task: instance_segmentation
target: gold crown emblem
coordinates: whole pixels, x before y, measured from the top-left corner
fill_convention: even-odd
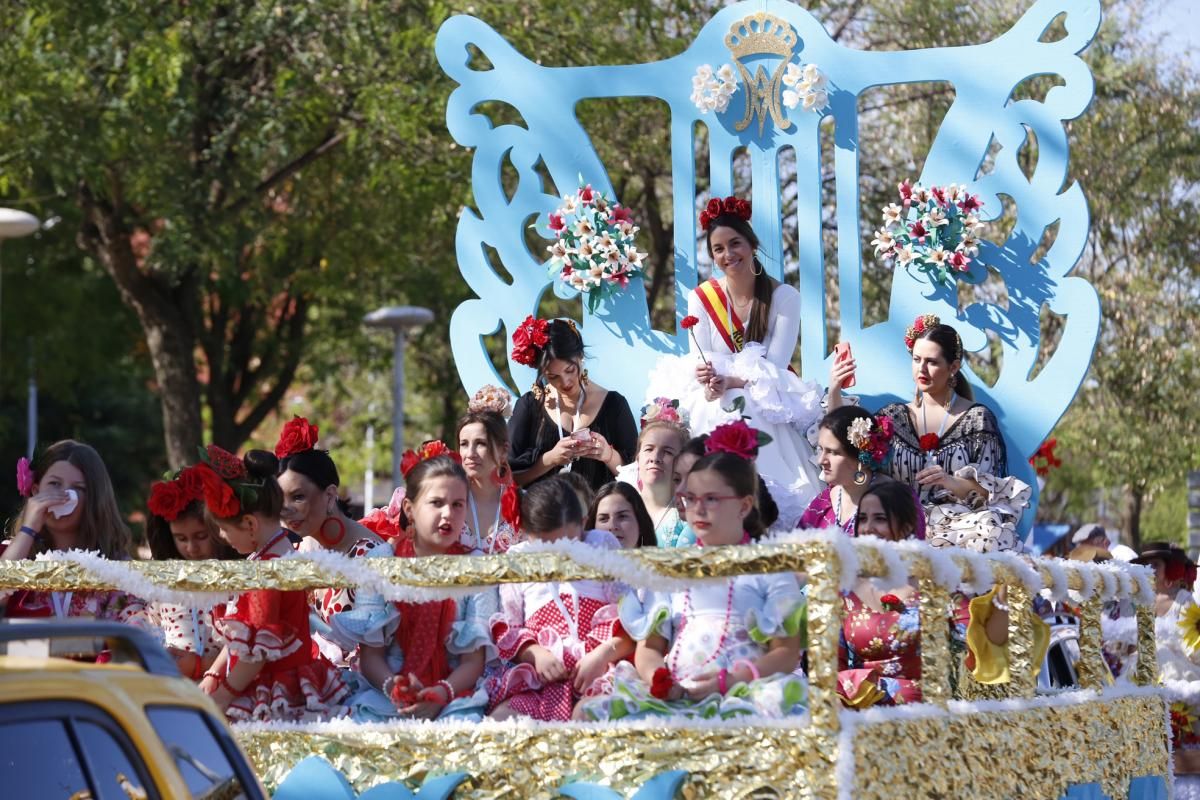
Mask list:
[[[798,39],[797,34],[785,20],[765,12],[759,12],[742,19],[731,27],[725,41],[733,56],[738,59],[755,55],[771,54],[789,58]]]

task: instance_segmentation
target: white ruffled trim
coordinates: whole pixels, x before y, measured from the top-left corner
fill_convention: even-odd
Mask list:
[[[861,564],[855,543],[882,551],[890,575],[911,574],[906,563],[917,557],[926,559],[938,584],[950,590],[961,588],[976,595],[988,591],[995,582],[992,563],[1005,564],[1032,593],[1043,590],[1048,577],[1052,595],[1058,595],[1072,572],[1079,574],[1084,590],[1078,594],[1094,596],[1097,589],[1102,603],[1125,597],[1143,607],[1154,602],[1147,566],[1109,562],[1094,564],[1070,561],[1034,562],[1042,567],[1037,569],[1015,553],[979,553],[959,548],[934,548],[923,542],[910,540],[889,545],[850,538],[838,528],[821,531],[791,531],[773,534],[760,541],[760,545],[821,542],[834,548],[840,560],[839,588],[847,592],[854,587]],[[38,560],[71,562],[97,579],[93,589],[115,589],[146,601],[209,609],[228,601],[234,595],[181,591],[147,578],[136,561],[107,560],[95,552],[74,550],[39,554]],[[371,567],[381,562],[374,558],[352,558],[337,552],[321,551],[306,554],[294,553],[276,561],[309,561],[331,577],[330,583],[340,583],[391,602],[420,603],[446,599],[460,599],[479,593],[480,586],[423,587],[394,582]],[[528,542],[523,553],[560,553],[582,567],[592,569],[630,587],[679,592],[698,583],[719,582],[724,578],[673,578],[659,574],[650,560],[643,561],[636,551],[602,549],[582,542],[567,541],[550,543]],[[642,555],[660,558],[704,556],[691,549],[672,553],[657,550]],[[963,581],[964,566],[970,569],[971,581]],[[892,560],[891,554],[899,553],[903,561]],[[487,556],[501,560],[506,556]]]
[[[107,559],[97,551],[73,549],[66,551],[51,551],[38,554],[34,560],[39,561],[73,563],[95,576],[106,585],[149,603],[163,603],[205,610],[228,603],[236,594],[232,593],[214,593],[183,591],[166,587],[149,579],[132,564],[140,563],[135,561]]]
[[[731,375],[745,382],[744,392],[749,403],[754,405],[754,413],[747,411],[752,417],[775,424],[790,424],[803,432],[822,416],[823,389],[817,383],[804,380],[792,373],[779,368],[765,357],[765,349],[761,343],[747,342],[742,350],[733,356],[730,371]]]

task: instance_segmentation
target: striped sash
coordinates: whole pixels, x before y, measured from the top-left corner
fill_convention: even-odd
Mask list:
[[[697,287],[697,293],[705,310],[731,353],[740,352],[744,345],[744,325],[733,310],[717,279],[713,278]]]

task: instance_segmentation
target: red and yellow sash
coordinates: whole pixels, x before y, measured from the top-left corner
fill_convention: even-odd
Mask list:
[[[697,287],[697,293],[705,310],[725,343],[732,353],[740,352],[744,345],[744,325],[733,310],[717,279],[713,278]]]

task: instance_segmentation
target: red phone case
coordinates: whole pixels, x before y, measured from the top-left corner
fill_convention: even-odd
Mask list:
[[[847,361],[852,358],[851,347],[849,342],[839,342],[834,347],[835,358],[837,362]],[[849,377],[843,380],[842,385],[843,389],[855,387],[856,383],[856,376],[852,373]]]

